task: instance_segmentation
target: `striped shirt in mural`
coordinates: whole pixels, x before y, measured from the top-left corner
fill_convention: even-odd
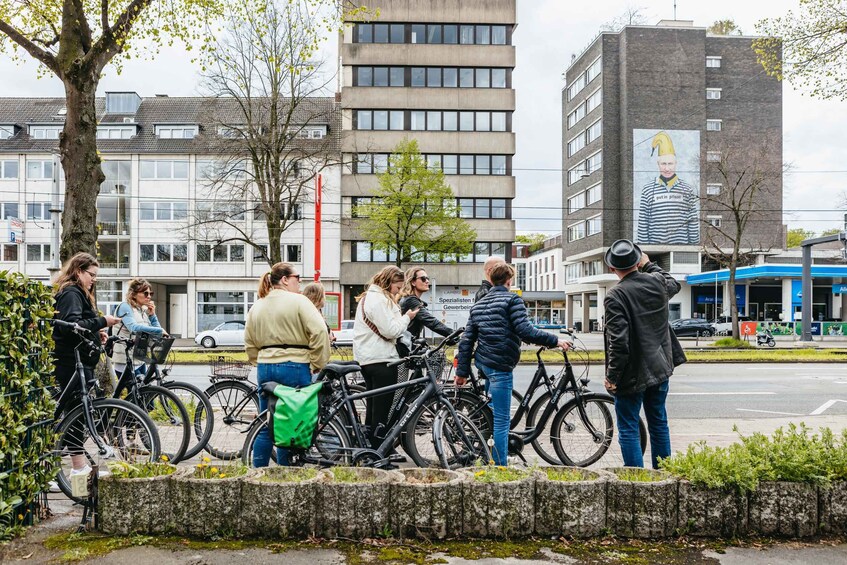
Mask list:
[[[699,229],[698,196],[692,187],[675,175],[668,181],[660,176],[642,188],[637,233],[637,244],[699,244]]]

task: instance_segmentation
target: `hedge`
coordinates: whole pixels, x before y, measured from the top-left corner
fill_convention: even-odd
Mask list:
[[[53,384],[52,341],[52,328],[42,321],[53,317],[52,291],[50,287],[30,279],[19,273],[0,271],[0,539],[8,539],[24,526],[33,524],[38,509],[37,498],[55,474],[58,464],[51,451],[56,439],[52,424],[55,404],[48,388]]]

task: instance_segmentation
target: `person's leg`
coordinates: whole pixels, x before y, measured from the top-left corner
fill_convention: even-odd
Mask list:
[[[372,419],[371,423],[370,436],[371,447],[375,449],[378,447],[385,435],[386,431],[385,427],[387,424],[394,393],[392,392],[372,397],[369,406],[371,409]],[[386,387],[397,383],[397,367],[389,367],[387,363],[371,365],[372,386],[370,390]],[[381,437],[377,437],[378,432]]]
[[[477,364],[487,377],[489,393],[491,398],[490,403],[493,414],[493,434],[494,446],[492,452],[492,459],[496,465],[508,465],[508,436],[510,427],[511,409],[511,396],[513,384],[513,372],[499,371]]]
[[[294,387],[299,387],[311,385],[311,375],[309,369],[309,365],[302,363],[287,362],[279,364],[278,381],[285,386]],[[284,448],[277,448],[277,463],[282,466],[289,466],[288,453],[288,449]]]
[[[669,457],[671,453],[671,448],[666,408],[665,404],[669,388],[669,380],[663,383],[646,389],[643,396],[643,404],[647,422],[651,447],[652,465],[654,469],[658,469],[658,459]]]
[[[639,426],[639,416],[643,399],[643,393],[636,393],[629,395],[615,395],[615,408],[618,432],[618,438],[625,466],[632,467],[643,467],[643,455],[641,450]]]
[[[253,466],[257,468],[262,467],[267,467],[269,463],[271,450],[273,446],[267,426],[263,426],[257,435],[253,449]],[[259,363],[257,367],[257,382],[260,389],[262,385],[268,382],[276,382],[276,369],[278,364]],[[259,393],[259,412],[262,413],[267,409],[268,403],[264,395]]]

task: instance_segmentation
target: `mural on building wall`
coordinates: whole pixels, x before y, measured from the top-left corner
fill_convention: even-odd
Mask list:
[[[634,241],[644,244],[697,245],[700,241],[699,216],[700,173],[700,132],[696,130],[673,130],[633,129]]]

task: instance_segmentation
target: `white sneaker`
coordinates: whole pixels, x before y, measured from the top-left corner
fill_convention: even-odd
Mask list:
[[[48,484],[48,492],[53,493],[57,493],[61,492],[61,490],[58,484],[55,480],[51,480]]]
[[[70,473],[70,476],[84,474],[86,475],[91,473],[92,469],[88,464],[83,468],[78,470],[73,468]],[[110,475],[110,471],[101,469],[98,473],[98,477],[102,478]]]

